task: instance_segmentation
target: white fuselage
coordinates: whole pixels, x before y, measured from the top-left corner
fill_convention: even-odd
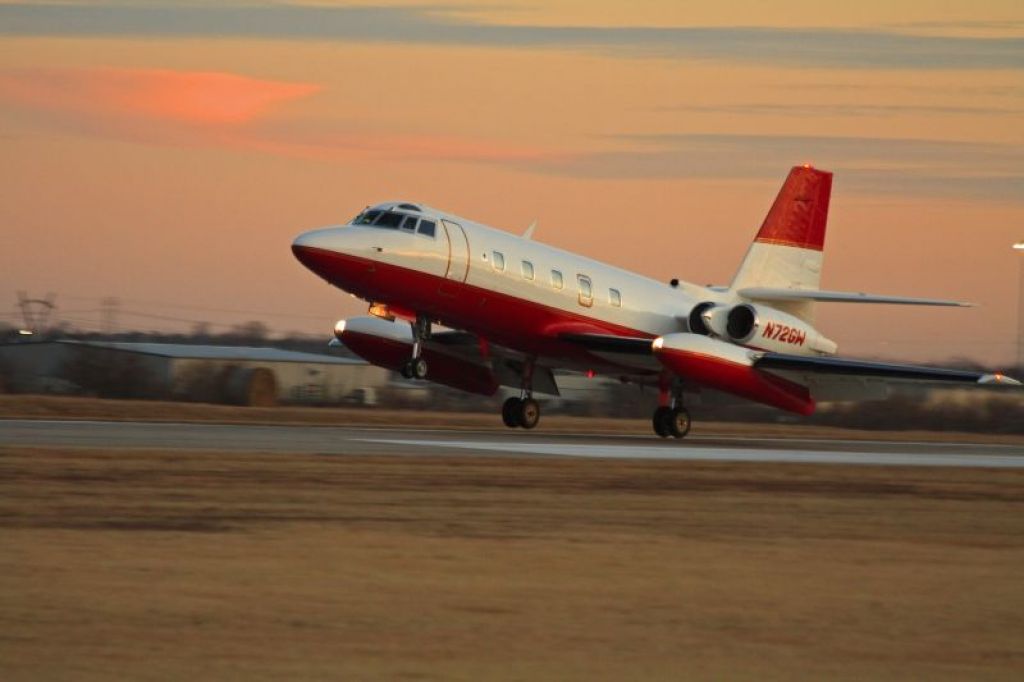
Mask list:
[[[422,207],[419,216],[436,222],[434,237],[370,225],[350,225],[320,229],[300,235],[295,245],[327,250],[381,266],[388,272],[418,273],[437,280],[437,290],[399,291],[372,291],[372,285],[361,289],[359,281],[336,282],[339,286],[368,299],[427,311],[445,324],[484,334],[494,325],[483,305],[478,311],[464,295],[447,298],[446,293],[481,291],[517,301],[516,312],[531,318],[537,310],[546,310],[545,319],[559,318],[567,325],[595,325],[595,329],[628,330],[632,335],[653,337],[687,330],[686,318],[694,306],[705,301],[726,303],[732,298],[728,293],[683,282],[673,286],[598,261],[458,217]],[[524,327],[530,327],[529,320],[523,318]],[[425,281],[412,276],[411,282]]]

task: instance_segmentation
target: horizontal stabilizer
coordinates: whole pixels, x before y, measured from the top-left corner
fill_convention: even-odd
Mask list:
[[[741,288],[737,293],[746,299],[765,301],[809,301],[851,303],[864,303],[910,305],[965,307],[973,307],[973,303],[936,299],[878,295],[869,294],[861,292],[849,292],[829,291],[813,289],[795,289],[755,287]]]

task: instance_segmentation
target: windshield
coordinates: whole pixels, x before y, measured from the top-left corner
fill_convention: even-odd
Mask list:
[[[415,233],[431,238],[435,237],[435,221],[426,219],[421,219],[416,216],[391,210],[371,209],[361,213],[352,220],[350,224],[385,229],[401,230],[410,233]]]
[[[368,210],[361,213],[350,222],[354,225],[365,225],[370,224],[384,212],[380,210]]]

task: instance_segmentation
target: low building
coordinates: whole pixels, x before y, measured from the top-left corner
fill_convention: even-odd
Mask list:
[[[8,390],[22,392],[89,394],[110,397],[180,399],[248,405],[350,403],[369,404],[375,402],[376,391],[388,384],[389,372],[358,359],[270,348],[152,343],[106,342],[60,341],[0,345],[0,363]]]

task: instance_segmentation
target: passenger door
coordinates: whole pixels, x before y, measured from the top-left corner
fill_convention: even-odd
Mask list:
[[[441,221],[448,244],[448,262],[444,278],[462,283],[467,280],[469,272],[469,262],[470,248],[467,234],[462,226],[457,223],[443,219]]]

